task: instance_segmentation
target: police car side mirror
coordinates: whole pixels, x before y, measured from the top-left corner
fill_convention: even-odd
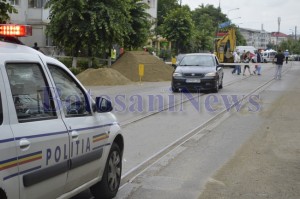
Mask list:
[[[113,110],[113,109],[111,101],[108,100],[104,98],[100,97],[96,97],[96,112],[101,113],[109,112]]]

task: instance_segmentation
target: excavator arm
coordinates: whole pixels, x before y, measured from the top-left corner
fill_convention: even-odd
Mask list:
[[[233,61],[233,57],[232,53],[235,49],[236,45],[236,37],[235,30],[234,28],[230,28],[226,34],[221,38],[216,40],[216,54],[218,58],[221,63],[232,63]]]

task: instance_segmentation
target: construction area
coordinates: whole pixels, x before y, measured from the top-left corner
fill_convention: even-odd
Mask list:
[[[114,85],[123,85],[130,84],[141,81],[147,82],[151,82],[170,81],[174,70],[172,66],[165,64],[162,60],[157,57],[152,55],[147,52],[141,51],[129,51],[131,52],[126,52],[110,67],[95,69],[88,69],[77,75],[77,78],[81,81],[83,85],[88,86]],[[140,80],[139,69],[139,64],[144,64],[144,74]]]

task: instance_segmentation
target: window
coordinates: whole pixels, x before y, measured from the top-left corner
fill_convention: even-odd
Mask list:
[[[1,92],[0,94],[0,126],[3,122],[3,112],[2,105]]]
[[[209,55],[210,56],[204,55],[191,55],[189,56],[185,56],[182,60],[180,64],[182,66],[203,66],[207,67],[214,66],[214,61],[213,57]]]
[[[47,0],[28,0],[28,8],[43,8]]]
[[[10,4],[13,5],[19,5],[19,0],[10,0]]]
[[[39,120],[51,119],[56,118],[56,112],[50,90],[43,73],[39,65],[37,64],[30,64],[10,63],[6,65],[6,69],[11,89],[13,99],[17,115],[19,122],[27,122]]]
[[[54,65],[48,65],[50,71],[54,80],[59,97],[61,102],[61,106],[63,110],[65,115],[68,117],[75,117],[91,115],[89,99],[85,93],[82,89],[70,75],[65,71],[59,67]]]

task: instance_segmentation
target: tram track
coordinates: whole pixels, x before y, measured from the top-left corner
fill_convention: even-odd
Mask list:
[[[179,138],[163,148],[159,151],[136,166],[132,168],[123,175],[122,176],[120,188],[121,189],[126,186],[126,184],[131,182],[137,177],[144,172],[154,164],[183,144],[204,130],[208,127],[218,124],[218,121],[222,121],[231,115],[230,110],[235,107],[237,103],[242,103],[242,107],[246,105],[245,99],[251,95],[260,93],[264,90],[270,85],[271,85],[274,80],[274,77],[249,92],[245,95],[235,103],[231,105],[229,109],[228,108],[224,109],[211,118],[196,127]],[[136,118],[130,122],[126,123],[123,123],[123,127],[134,123],[150,117],[165,111],[169,109],[169,107],[167,107],[162,110],[152,113]],[[234,80],[227,83],[224,87],[229,86],[243,80],[252,77],[248,76],[238,80]],[[181,103],[187,103],[190,99],[185,100],[185,101],[178,103],[173,106],[181,105]],[[284,75],[291,67],[287,67],[283,72]],[[206,131],[202,136],[205,136],[210,131]],[[206,95],[204,92],[201,96]],[[199,96],[195,96],[195,98]]]
[[[197,93],[199,94],[191,98],[178,102],[173,105],[165,104],[164,107],[156,111],[152,112],[149,113],[145,115],[141,115],[128,120],[126,120],[120,123],[120,125],[123,129],[124,128],[129,125],[140,121],[146,119],[150,117],[166,111],[170,109],[175,108],[190,101],[191,100],[195,99],[202,96],[207,95],[207,93]],[[226,87],[243,80],[248,78],[251,76],[249,76],[236,80],[234,80],[229,82],[222,86]]]

